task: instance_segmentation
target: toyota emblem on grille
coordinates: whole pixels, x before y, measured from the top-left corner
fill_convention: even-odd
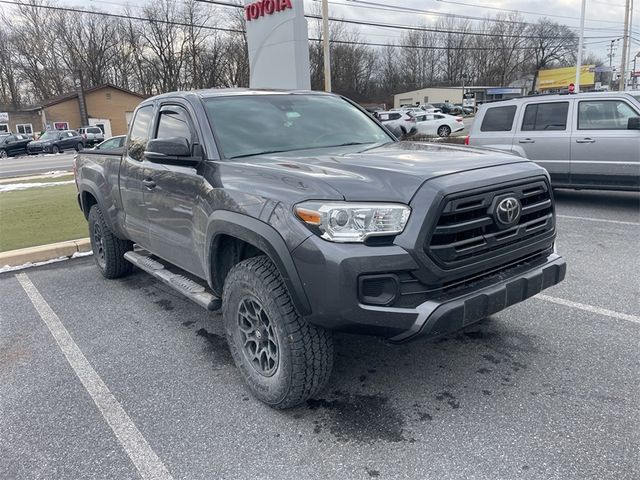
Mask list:
[[[498,223],[503,226],[511,226],[519,219],[521,211],[521,205],[517,198],[513,197],[507,197],[499,202],[495,211],[495,218]]]

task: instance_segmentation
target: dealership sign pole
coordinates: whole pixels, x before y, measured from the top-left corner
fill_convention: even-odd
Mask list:
[[[245,0],[244,14],[245,18],[250,70],[250,88],[310,89],[310,74],[308,28],[304,13],[303,0]]]

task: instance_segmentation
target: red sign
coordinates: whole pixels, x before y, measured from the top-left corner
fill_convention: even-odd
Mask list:
[[[568,87],[568,92],[571,93],[575,93],[575,85],[574,83],[570,83]]]
[[[290,0],[259,0],[244,7],[245,15],[245,19],[248,21],[255,20],[262,17],[266,14],[271,15],[275,12],[278,12],[293,8]]]
[[[634,78],[640,77],[640,71],[633,71],[635,72],[631,72],[631,77],[636,77]]]

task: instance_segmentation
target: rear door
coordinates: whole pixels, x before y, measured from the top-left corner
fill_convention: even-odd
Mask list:
[[[640,183],[640,130],[631,130],[627,128],[629,118],[640,116],[640,112],[625,99],[607,99],[577,100],[577,111],[575,127],[571,143],[571,182],[575,185],[594,185],[604,187],[637,187]]]
[[[150,251],[166,260],[201,277],[205,277],[195,243],[194,232],[198,230],[194,225],[194,210],[197,204],[197,199],[204,180],[197,168],[192,166],[153,163],[145,161],[144,181],[153,185],[145,189],[145,201],[148,210]],[[179,137],[187,139],[193,152],[201,142],[190,113],[186,104],[170,103],[161,106],[153,138],[166,138]]]
[[[571,130],[569,119],[572,113],[573,101],[569,100],[533,102],[523,105],[518,116],[517,129],[513,139],[513,150],[543,166],[550,173],[553,183],[560,184],[568,184],[570,172],[570,152]]]
[[[126,143],[120,168],[119,184],[123,210],[125,211],[124,225],[130,239],[148,249],[149,245],[148,224],[148,214],[144,199],[145,187],[143,183],[144,164],[143,166],[144,154],[151,130],[154,110],[154,106],[150,104],[142,107],[136,111]]]

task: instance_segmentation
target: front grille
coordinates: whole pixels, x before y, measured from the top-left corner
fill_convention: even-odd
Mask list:
[[[450,269],[491,260],[514,250],[525,250],[529,247],[539,246],[538,251],[548,248],[550,243],[540,245],[541,240],[552,238],[555,230],[552,200],[549,186],[543,178],[532,182],[501,186],[488,189],[451,195],[446,197],[436,224],[424,248],[426,253],[439,265],[445,269]],[[515,224],[507,228],[500,228],[494,218],[495,205],[501,197],[512,196],[519,200],[522,208],[521,216]],[[527,255],[535,252],[528,250]]]

